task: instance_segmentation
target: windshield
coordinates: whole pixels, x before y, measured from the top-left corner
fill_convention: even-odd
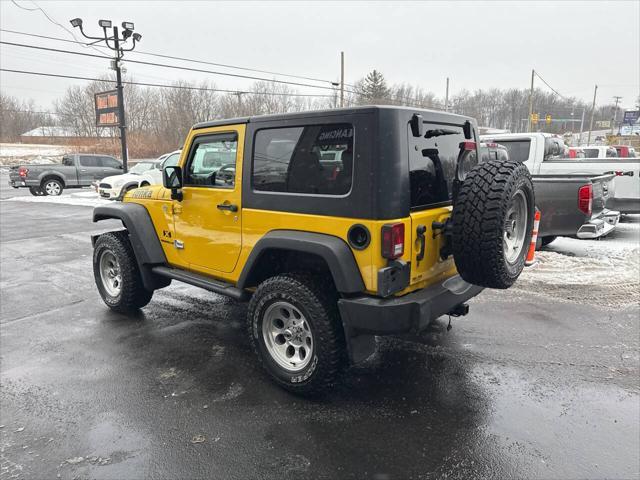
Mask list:
[[[164,160],[162,164],[162,168],[169,166],[175,166],[178,164],[180,157],[180,153],[175,153],[170,155]]]
[[[140,162],[136,164],[129,170],[129,173],[136,174],[141,174],[153,168],[154,167],[154,163],[150,162]]]

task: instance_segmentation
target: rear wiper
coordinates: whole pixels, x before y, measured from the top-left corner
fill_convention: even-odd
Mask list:
[[[439,136],[456,134],[460,133],[458,131],[443,129],[434,129],[432,130],[427,130],[427,131],[424,136],[426,138],[430,138]]]

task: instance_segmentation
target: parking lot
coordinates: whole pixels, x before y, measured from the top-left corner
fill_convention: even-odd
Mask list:
[[[380,339],[376,356],[347,372],[341,385],[321,399],[307,400],[290,395],[273,384],[259,368],[247,343],[244,324],[245,306],[193,287],[177,284],[156,293],[152,302],[138,316],[128,317],[108,311],[94,288],[90,234],[112,228],[115,224],[91,224],[90,196],[85,190],[75,205],[45,201],[15,201],[26,192],[8,189],[6,175],[0,175],[2,320],[1,331],[1,477],[6,478],[123,478],[135,473],[144,478],[256,478],[278,476],[286,478],[503,478],[507,477],[638,478],[640,442],[638,260],[639,217],[628,216],[612,236],[600,242],[586,242],[579,253],[563,254],[564,238],[540,254],[540,262],[525,273],[512,290],[486,291],[472,301],[470,316],[454,320],[451,332],[444,317],[421,337]],[[607,254],[596,256],[600,244]]]

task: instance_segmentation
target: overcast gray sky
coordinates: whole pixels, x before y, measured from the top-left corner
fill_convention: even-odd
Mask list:
[[[138,50],[334,80],[339,77],[339,51],[346,52],[346,83],[353,82],[374,68],[382,71],[390,83],[403,82],[417,84],[443,98],[446,77],[450,76],[452,94],[462,89],[528,87],[533,67],[561,94],[591,101],[594,84],[599,84],[598,104],[611,103],[613,95],[621,95],[623,107],[632,108],[640,92],[640,1],[606,2],[400,2],[183,2],[173,1],[83,2],[15,0],[24,8],[42,7],[52,18],[70,29],[69,19],[81,16],[88,32],[98,33],[98,18],[135,22],[136,30],[144,36]],[[95,77],[107,73],[107,63],[102,60],[1,45],[1,67]],[[24,98],[34,98],[39,105],[49,109],[52,100],[60,96],[69,84],[83,84],[78,81],[32,77],[2,72],[0,78],[1,91]],[[69,33],[48,21],[40,11],[24,11],[8,0],[0,3],[1,28],[71,39]],[[179,79],[211,80],[220,88],[247,89],[252,81],[212,75],[130,64],[127,71],[139,81],[170,82]],[[70,44],[26,37],[2,31],[1,40],[92,52]],[[300,93],[324,93],[315,89],[296,87]],[[128,54],[130,59],[155,60],[146,56]],[[197,66],[176,61],[155,59],[159,62]],[[238,72],[204,65],[208,69]]]

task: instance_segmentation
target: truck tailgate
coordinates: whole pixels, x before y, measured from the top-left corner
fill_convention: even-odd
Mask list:
[[[541,220],[539,230],[539,236],[574,236],[584,224],[601,217],[607,212],[607,204],[615,193],[614,174],[594,176],[572,174],[574,175],[533,175],[537,207],[541,210]],[[584,190],[583,195],[590,195],[580,202],[580,193],[582,188]],[[592,211],[588,213],[589,203]]]

